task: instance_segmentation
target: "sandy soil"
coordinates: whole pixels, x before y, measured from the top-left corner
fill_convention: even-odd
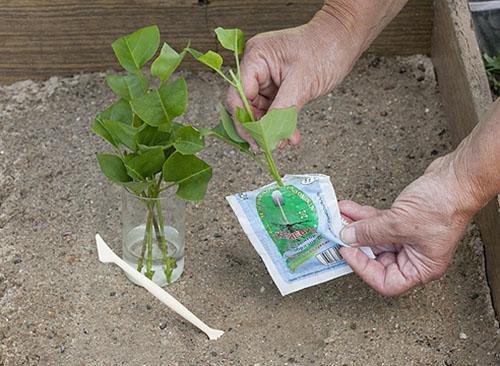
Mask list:
[[[210,324],[228,331],[219,341],[212,342],[139,288],[130,284],[116,267],[99,264],[93,239],[97,230],[120,251],[120,190],[107,182],[98,169],[95,154],[106,146],[89,131],[94,114],[113,100],[101,73],[37,83],[28,81],[0,88],[0,365],[416,365],[500,365],[500,338],[485,278],[482,243],[473,225],[468,231],[445,278],[396,298],[383,298],[370,289],[353,274],[282,298],[272,282],[263,264],[242,231],[223,196],[270,182],[270,178],[258,170],[252,163],[216,141],[204,157],[214,165],[215,174],[205,202],[188,207],[187,258],[184,277],[168,290]],[[304,140],[299,148],[280,153],[278,159],[282,173],[318,172],[331,175],[339,197],[386,208],[403,187],[419,175],[434,158],[449,151],[450,143],[429,59],[423,58],[381,59],[371,56],[361,60],[349,78],[332,94],[306,107],[299,118]],[[191,96],[188,118],[205,126],[216,122],[216,105],[225,91],[212,74],[187,75]]]

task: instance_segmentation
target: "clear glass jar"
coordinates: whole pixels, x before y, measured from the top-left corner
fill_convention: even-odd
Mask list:
[[[160,286],[164,286],[177,280],[184,270],[185,202],[175,196],[174,192],[166,191],[161,194],[159,198],[147,198],[134,195],[127,192],[123,193],[122,217],[123,251],[123,259],[133,267],[147,276]],[[135,283],[128,275],[129,280]]]

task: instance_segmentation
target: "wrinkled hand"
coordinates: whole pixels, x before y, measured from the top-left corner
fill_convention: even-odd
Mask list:
[[[413,287],[442,277],[452,259],[454,252],[466,226],[477,209],[470,190],[461,183],[451,167],[450,156],[435,161],[427,170],[424,175],[409,185],[397,198],[389,210],[379,210],[370,206],[363,206],[351,201],[343,201],[339,203],[342,214],[355,221],[342,230],[341,236],[344,241],[351,244],[353,248],[342,248],[341,253],[352,268],[366,283],[383,295],[391,296],[400,294]],[[376,259],[370,259],[356,246],[370,246],[376,255]]]
[[[355,47],[347,44],[352,41],[348,38],[346,30],[329,16],[320,12],[308,23],[299,27],[278,31],[260,34],[250,39],[247,43],[241,66],[241,78],[244,92],[251,105],[252,111],[256,119],[260,119],[269,109],[278,108],[285,108],[295,105],[298,110],[306,103],[330,91],[344,78],[351,68],[355,58]],[[244,107],[236,89],[231,88],[228,93],[226,103],[227,109],[234,115],[237,106]],[[246,131],[236,121],[235,125],[240,135],[255,147],[254,143]],[[300,134],[297,129],[288,142],[296,146],[300,141]],[[282,142],[280,147],[284,147],[287,142]]]

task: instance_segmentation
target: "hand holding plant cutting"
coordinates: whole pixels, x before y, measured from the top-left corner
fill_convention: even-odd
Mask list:
[[[230,85],[236,90],[243,103],[242,107],[237,106],[233,111],[237,121],[236,126],[238,131],[243,131],[255,141],[264,154],[269,171],[280,187],[284,185],[273,158],[272,153],[281,140],[290,138],[295,131],[297,120],[297,113],[295,105],[290,105],[285,108],[275,109],[264,115],[251,106],[245,94],[240,67],[240,56],[244,51],[244,35],[240,29],[225,29],[218,27],[215,32],[222,47],[233,52],[236,65],[236,72],[230,68],[227,76],[222,69],[223,57],[213,51],[202,53],[191,48],[186,48],[187,52],[191,53],[195,59],[209,67],[217,73]],[[221,105],[221,118],[223,125],[226,129],[227,135],[232,142],[240,144],[245,143],[231,125],[227,111]]]

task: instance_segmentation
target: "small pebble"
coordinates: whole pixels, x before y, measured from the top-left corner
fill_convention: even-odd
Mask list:
[[[161,323],[159,326],[160,330],[162,330],[166,329],[167,325],[167,323],[165,322]]]
[[[223,236],[219,233],[214,233],[214,237],[217,238],[219,238]]]
[[[111,295],[111,297],[116,295],[116,292],[115,291],[111,291],[109,295],[110,297]]]
[[[420,75],[415,79],[419,82],[420,82],[424,80],[425,80],[425,76],[424,75]]]
[[[13,260],[14,265],[15,264],[18,264],[22,262],[22,259],[21,258],[16,256]]]
[[[147,310],[151,310],[152,309],[151,305],[147,304],[146,307]]]
[[[214,358],[215,357],[218,355],[217,352],[213,351],[212,350],[211,354]]]
[[[396,152],[394,151],[397,151],[399,149],[399,145],[397,144],[391,144],[388,146],[389,150]]]
[[[265,292],[265,288],[263,285],[260,289],[260,293],[264,293]]]
[[[459,337],[461,340],[465,340],[469,337],[463,332],[460,332]]]
[[[64,353],[65,351],[65,347],[66,346],[62,345],[59,347],[60,353]]]

